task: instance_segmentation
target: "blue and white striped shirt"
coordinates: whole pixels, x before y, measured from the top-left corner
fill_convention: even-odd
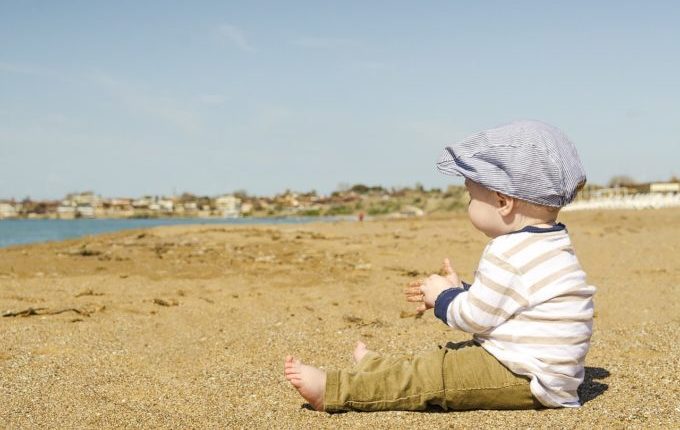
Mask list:
[[[437,301],[435,313],[452,327],[474,334],[474,339],[513,372],[531,378],[530,388],[534,396],[543,404],[550,407],[580,407],[577,390],[584,378],[584,359],[589,348],[593,321],[593,296],[596,288],[587,284],[585,274],[579,264],[564,225],[559,224],[551,228],[528,227],[520,231],[495,238],[487,245],[477,269],[474,281],[468,290],[456,289],[445,291]]]

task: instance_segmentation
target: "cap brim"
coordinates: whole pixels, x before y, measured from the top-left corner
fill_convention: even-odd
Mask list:
[[[442,153],[436,164],[437,169],[442,173],[447,175],[454,176],[460,176],[467,177],[464,172],[466,170],[459,163],[454,151],[451,147],[446,147]]]

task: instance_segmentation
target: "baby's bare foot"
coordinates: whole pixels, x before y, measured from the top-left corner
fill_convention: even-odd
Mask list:
[[[315,367],[303,364],[301,361],[291,356],[287,356],[284,365],[284,371],[286,378],[297,390],[304,399],[308,401],[315,410],[320,411],[324,411],[324,394],[326,382],[326,373],[322,370]]]
[[[355,363],[359,363],[363,358],[366,354],[369,351],[367,347],[363,342],[359,341],[358,341],[355,348],[353,352],[353,356],[355,361]]]

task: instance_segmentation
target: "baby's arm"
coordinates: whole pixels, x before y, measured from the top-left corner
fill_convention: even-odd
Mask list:
[[[521,280],[510,264],[493,255],[488,255],[481,259],[474,281],[467,292],[460,289],[452,289],[441,292],[436,300],[435,315],[451,326],[470,333],[481,333],[491,330],[507,320],[529,303],[523,291]],[[490,262],[491,260],[504,262],[505,269],[499,269],[498,265]]]

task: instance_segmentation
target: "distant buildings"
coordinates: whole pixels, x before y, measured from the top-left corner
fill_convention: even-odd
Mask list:
[[[589,210],[612,209],[655,209],[673,207],[680,207],[680,182],[657,182],[616,187],[592,189],[588,189],[581,192],[578,199],[566,207],[565,210]]]
[[[98,212],[98,210],[102,205],[102,200],[100,196],[96,195],[93,192],[90,191],[86,192],[68,194],[57,208],[57,218],[62,219],[87,218],[94,218],[98,215],[104,215]]]
[[[16,218],[18,215],[17,209],[16,209],[15,205],[9,202],[0,202],[0,219]]]
[[[102,206],[104,217],[113,218],[117,217],[122,218],[127,218],[132,217],[136,214],[133,205],[133,200],[128,198],[112,198],[114,199],[104,200]]]
[[[43,217],[49,217],[63,219],[86,218],[133,218],[178,217],[217,217],[234,218],[252,212],[254,206],[252,200],[244,204],[241,199],[233,195],[224,195],[214,199],[207,197],[200,197],[185,193],[180,197],[144,196],[135,199],[127,198],[104,198],[91,192],[69,194],[62,200],[58,204],[51,213],[45,213]],[[8,207],[3,210],[7,217],[16,216]]]
[[[670,193],[672,194],[676,194],[680,193],[680,183],[676,182],[666,182],[664,183],[653,183],[649,184],[649,189],[650,193],[659,193],[666,194]]]
[[[215,198],[184,193],[179,196],[168,197],[162,196],[143,196],[136,198],[105,198],[91,191],[67,194],[61,201],[34,202],[27,199],[22,209],[21,203],[2,201],[0,207],[0,218],[12,218],[16,217],[69,219],[84,218],[145,218],[168,217],[210,217],[233,218],[245,216],[336,215],[351,214],[355,210],[354,206],[368,197],[353,190],[338,191],[329,196],[319,195],[315,192],[299,193],[287,190],[283,193],[270,197],[249,196],[243,193],[221,195]],[[376,191],[371,188],[366,188],[365,193]]]
[[[91,191],[69,194],[59,201],[0,200],[0,219],[23,218],[49,218],[64,219],[87,218],[149,218],[172,217],[200,218],[217,217],[221,218],[287,216],[354,216],[360,213],[370,216],[389,216],[416,217],[436,211],[450,211],[465,208],[468,198],[464,187],[451,185],[444,191],[434,188],[428,191],[421,186],[413,188],[397,188],[369,187],[360,184],[321,196],[314,191],[302,193],[289,190],[274,196],[249,196],[244,192],[237,192],[216,197],[202,196],[185,193],[178,196],[154,196],[105,198]],[[578,195],[576,201],[568,206],[566,210],[609,208],[651,208],[680,206],[680,182],[674,179],[669,182],[659,182],[606,188],[588,184]]]
[[[74,219],[76,216],[76,205],[69,200],[63,200],[57,208],[57,217],[60,219]]]
[[[241,212],[241,206],[242,200],[232,195],[224,195],[215,199],[215,205],[218,216],[220,216],[223,218],[236,218],[240,216]]]

